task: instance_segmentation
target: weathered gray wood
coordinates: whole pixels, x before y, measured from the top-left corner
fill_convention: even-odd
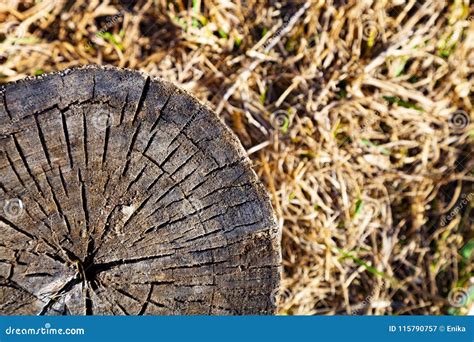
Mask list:
[[[270,314],[274,312],[274,290],[278,287],[280,256],[279,233],[268,197],[251,168],[249,161],[235,136],[222,124],[215,114],[190,95],[169,83],[134,71],[97,67],[85,67],[8,84],[2,91],[0,105],[0,314],[77,315],[128,314]]]

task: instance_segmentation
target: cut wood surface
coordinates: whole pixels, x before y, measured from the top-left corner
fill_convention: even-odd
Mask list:
[[[239,142],[212,111],[172,84],[135,71],[100,67],[86,67],[24,80],[5,86],[1,93],[0,112],[0,314],[67,315],[272,314],[275,309],[275,294],[279,284],[280,246],[279,231],[270,202]]]

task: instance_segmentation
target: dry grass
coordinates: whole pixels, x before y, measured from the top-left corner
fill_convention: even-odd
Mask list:
[[[0,2],[0,81],[6,82],[41,73],[89,63],[113,65],[138,69],[174,81],[214,107],[239,137],[253,158],[256,170],[266,184],[283,227],[284,277],[279,306],[281,314],[467,314],[470,300],[458,301],[473,284],[473,216],[471,209],[474,158],[471,154],[474,135],[472,120],[474,78],[474,6],[466,0],[320,1],[303,2],[202,0],[184,1],[46,1],[7,1]]]

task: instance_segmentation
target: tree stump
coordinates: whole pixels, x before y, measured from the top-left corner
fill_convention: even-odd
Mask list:
[[[4,87],[0,104],[0,236],[0,314],[66,315],[273,314],[275,309],[275,290],[278,286],[280,258],[279,231],[269,199],[238,141],[213,112],[187,93],[168,82],[135,71],[93,66],[18,81]]]

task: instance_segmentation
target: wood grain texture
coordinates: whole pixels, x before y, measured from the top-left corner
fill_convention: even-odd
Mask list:
[[[187,93],[167,82],[130,70],[89,66],[16,82],[3,88],[0,99],[0,314],[68,315],[269,314],[275,313],[274,295],[279,283],[280,235],[267,194],[251,168],[250,163],[238,141],[213,112]]]

